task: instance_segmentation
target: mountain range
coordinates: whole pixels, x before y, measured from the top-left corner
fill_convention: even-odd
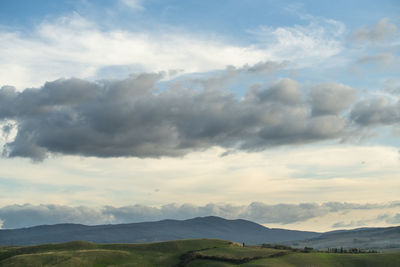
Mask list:
[[[229,220],[213,216],[201,217],[185,220],[165,220],[153,222],[90,226],[78,224],[67,224],[45,225],[18,229],[0,230],[0,245],[35,245],[39,244],[67,242],[77,240],[99,243],[142,243],[186,239],[209,238],[214,238],[250,244],[273,243],[307,239],[319,236],[319,233],[313,232],[298,231],[279,229],[271,229],[250,221],[238,219],[239,220]]]
[[[279,243],[297,247],[310,247],[321,249],[337,247],[371,249],[400,249],[400,227],[374,228],[366,228],[322,233],[269,228],[253,222],[241,219],[231,220],[212,216],[182,220],[165,220],[152,222],[100,225],[91,226],[79,224],[66,224],[44,225],[26,228],[14,229],[0,229],[0,246],[20,246],[67,242],[78,240],[99,243],[142,243],[188,239],[200,239],[207,238],[228,240],[240,243],[251,244]]]

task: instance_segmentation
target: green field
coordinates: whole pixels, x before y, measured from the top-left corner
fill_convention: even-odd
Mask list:
[[[400,266],[400,253],[349,254],[338,254],[318,252],[307,253],[286,249],[263,248],[254,246],[250,247],[245,247],[229,241],[204,239],[200,240],[185,240],[144,244],[96,244],[84,242],[75,242],[25,247],[0,247],[0,266],[186,266],[190,267],[209,266],[275,266],[279,267],[300,266],[308,267],[313,266],[347,266]]]

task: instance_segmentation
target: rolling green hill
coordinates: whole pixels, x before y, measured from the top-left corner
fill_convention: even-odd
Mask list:
[[[319,266],[323,267],[336,266],[354,267],[363,266],[400,266],[400,253],[348,254],[338,254],[318,252],[304,252],[287,248],[278,249],[253,246],[249,247],[243,247],[239,244],[228,241],[209,239],[201,239],[197,240],[184,240],[143,244],[97,244],[78,241],[59,244],[53,244],[25,247],[0,247],[0,266],[133,266],[174,266],[181,267],[186,266],[190,267],[209,266],[275,266],[279,267],[296,266]]]

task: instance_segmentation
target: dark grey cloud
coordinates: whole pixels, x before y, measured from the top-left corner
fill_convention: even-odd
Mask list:
[[[388,18],[383,18],[376,24],[370,27],[364,27],[357,30],[352,34],[351,39],[356,42],[366,42],[375,43],[387,40],[396,36],[397,30],[397,28],[395,24],[389,22]]]
[[[50,153],[55,154],[106,157],[172,157],[181,156],[193,151],[204,150],[214,146],[221,146],[231,153],[236,150],[257,151],[273,146],[311,143],[326,140],[348,140],[348,137],[369,128],[381,125],[397,125],[400,120],[400,104],[386,97],[367,97],[358,101],[355,89],[345,85],[333,83],[316,84],[309,89],[291,79],[285,78],[266,84],[251,85],[243,97],[239,97],[231,91],[225,89],[230,82],[240,75],[269,72],[281,68],[285,63],[264,62],[251,66],[244,66],[240,68],[229,67],[225,70],[207,75],[201,78],[183,77],[166,84],[162,89],[157,87],[164,73],[142,73],[123,80],[104,80],[93,82],[77,79],[62,79],[46,83],[42,88],[29,88],[19,93],[13,87],[5,86],[0,89],[0,119],[3,136],[7,137],[11,131],[16,133],[15,138],[6,142],[1,155],[8,157],[26,157],[38,161],[45,159]]]
[[[195,80],[188,78],[169,84],[168,88],[161,90],[156,85],[163,78],[163,73],[146,73],[135,75],[123,80],[106,80],[91,82],[79,79],[62,79],[46,83],[43,87],[30,89],[19,92],[8,86],[0,89],[0,120],[15,120],[17,132],[15,139],[4,146],[3,153],[9,157],[26,157],[42,161],[49,153],[60,154],[105,157],[147,157],[180,156],[195,150],[203,150],[216,145],[231,150],[240,149],[250,151],[264,149],[270,146],[309,143],[324,140],[341,138],[346,135],[347,120],[339,112],[347,106],[354,93],[350,88],[340,85],[331,84],[327,87],[323,85],[314,87],[311,91],[312,107],[308,100],[310,98],[297,82],[290,79],[282,79],[270,84],[251,87],[243,98],[239,98],[232,92],[222,89],[225,80],[235,75],[252,72],[263,72],[280,67],[282,65],[268,62],[240,68],[228,68],[223,72],[204,78]],[[335,103],[339,97],[343,99],[342,103]]]
[[[351,112],[350,116],[353,121],[358,124],[363,126],[378,125],[392,125],[400,122],[400,103],[391,101],[382,96],[383,97],[376,97],[360,101],[354,107]]]
[[[135,205],[120,207],[107,206],[96,208],[91,208],[83,206],[76,207],[72,207],[60,205],[11,205],[0,208],[0,220],[3,224],[3,228],[18,228],[44,224],[71,223],[79,223],[91,225],[115,223],[125,223],[151,221],[166,219],[186,219],[201,216],[208,216],[212,215],[232,219],[242,218],[264,224],[278,223],[279,224],[286,224],[299,222],[323,216],[329,213],[344,212],[361,209],[366,210],[400,207],[400,203],[378,203],[366,204],[335,202],[329,202],[320,204],[312,203],[288,204],[277,204],[271,205],[259,202],[255,202],[248,205],[215,204],[211,203],[203,206],[188,204],[179,205],[175,204],[170,204],[159,207],[155,207],[143,205]],[[385,221],[389,223],[396,223],[400,215],[391,216],[385,214],[374,220],[381,221]],[[341,222],[332,227],[350,227],[349,223]],[[366,223],[369,221],[360,221],[359,223]],[[356,226],[353,221],[352,225]]]
[[[269,75],[275,73],[276,71],[284,69],[288,65],[288,61],[279,62],[269,61],[264,62],[260,62],[256,64],[251,66],[247,64],[239,68],[234,66],[227,66],[225,70],[221,71],[216,71],[211,74],[213,75],[208,75],[207,74],[205,78],[204,75],[199,75],[202,77],[194,78],[186,77],[183,79],[177,79],[179,80],[172,85],[176,88],[188,87],[192,86],[194,87],[199,86],[208,90],[220,90],[226,87],[233,82],[242,75],[249,75],[253,74],[264,75]]]
[[[279,62],[268,61],[264,62],[260,62],[252,66],[246,65],[240,69],[243,71],[251,72],[256,73],[260,73],[269,74],[274,72],[279,69],[281,69],[289,65],[289,62],[287,61]]]
[[[324,115],[329,114],[336,115],[345,110],[353,103],[356,97],[356,91],[352,88],[341,84],[331,83],[327,83],[314,86],[310,90],[310,94],[312,109],[312,113],[315,115]]]
[[[15,88],[11,86],[4,86],[0,88],[0,120],[2,120],[8,117],[13,117],[17,114],[15,114],[15,109],[13,105],[16,102],[14,102],[18,95]]]
[[[290,79],[285,78],[271,85],[268,90],[264,90],[261,88],[256,89],[252,91],[260,102],[264,102],[277,103],[285,105],[298,105],[303,103],[302,94],[300,90],[300,87],[298,83]]]

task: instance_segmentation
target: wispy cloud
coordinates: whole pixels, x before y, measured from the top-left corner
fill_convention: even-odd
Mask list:
[[[120,0],[122,4],[123,4],[135,10],[142,10],[144,9],[143,0]]]
[[[61,17],[55,20],[43,22],[33,27],[31,34],[27,35],[17,31],[0,31],[0,47],[1,67],[0,79],[4,85],[16,86],[20,90],[27,87],[37,87],[47,81],[71,77],[97,79],[103,79],[104,72],[112,72],[111,76],[116,75],[121,78],[121,70],[126,76],[132,72],[152,72],[156,71],[180,69],[186,72],[205,72],[217,69],[222,69],[229,65],[239,67],[246,64],[253,65],[261,61],[290,61],[296,66],[312,66],[340,52],[342,48],[336,28],[330,29],[325,29],[325,25],[313,25],[278,28],[264,27],[257,31],[260,38],[256,43],[246,45],[233,43],[223,36],[200,32],[191,32],[169,26],[160,26],[158,31],[145,29],[134,31],[121,30],[115,27],[104,29],[94,22],[86,19],[76,13],[70,16]],[[133,6],[138,7],[140,2],[125,0]]]
[[[256,30],[249,30],[249,32],[255,35],[260,41],[260,46],[270,52],[273,60],[283,58],[295,62],[298,66],[303,67],[318,63],[338,54],[343,50],[343,44],[341,39],[345,31],[345,25],[337,21],[323,19],[312,17],[308,17],[309,24],[305,26],[301,25],[296,25],[292,27],[279,27],[261,26]]]

